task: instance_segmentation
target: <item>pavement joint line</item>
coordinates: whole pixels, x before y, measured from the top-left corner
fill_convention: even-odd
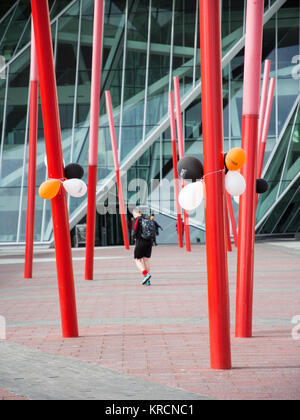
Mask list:
[[[8,247],[1,247],[0,245],[0,256],[22,255],[24,255],[25,251],[25,246],[17,247],[18,248]],[[39,248],[40,247],[35,247],[34,250],[34,255],[39,254],[49,254],[54,253],[55,255],[55,249],[53,248],[47,248],[43,247]],[[115,246],[95,247],[95,253],[99,252],[116,250],[119,249],[124,249],[124,246],[119,246]],[[85,253],[85,247],[80,247],[76,248],[72,247],[72,253],[76,253],[80,252]]]
[[[175,388],[132,376],[92,363],[69,357],[55,355],[20,345],[7,342],[0,342],[0,356],[1,370],[0,387],[12,393],[26,397],[30,400],[83,400],[83,391],[88,394],[90,399],[100,400],[211,400],[211,398],[184,390],[179,388]]]
[[[145,296],[149,291],[149,295],[169,295],[176,296],[179,292],[181,296],[186,295],[195,294],[200,295],[207,296],[207,290],[197,289],[180,289],[180,288],[171,290],[161,289],[159,284],[157,290],[152,284],[152,289],[147,291],[143,290],[138,291],[136,290],[114,291],[101,291],[97,292],[93,290],[89,292],[76,291],[76,297],[89,297],[120,296],[124,296],[128,295],[131,296],[138,295]],[[57,293],[53,294],[20,295],[5,296],[1,296],[1,294],[7,293],[0,289],[0,301],[30,300],[47,299],[53,299],[57,298]],[[262,289],[256,289],[255,294],[272,292],[275,293],[291,293],[300,292],[300,288],[284,289],[270,289],[266,288]],[[229,290],[231,294],[235,294],[235,288],[231,286]],[[24,289],[23,292],[30,291],[35,291],[33,290],[28,290]],[[54,291],[58,288],[53,287]]]
[[[0,265],[7,265],[24,264],[24,258],[16,258],[12,259],[0,259]],[[99,257],[95,256],[93,260],[118,260],[127,259],[127,257],[123,256],[103,256]],[[33,263],[43,263],[56,262],[56,260],[53,256],[53,258],[35,258],[33,259]],[[85,261],[85,257],[73,257],[73,261]]]
[[[188,317],[175,318],[161,317],[125,317],[121,318],[117,317],[105,317],[101,318],[79,318],[78,324],[82,327],[95,326],[122,326],[131,325],[138,326],[179,325],[208,326],[209,321],[207,317],[194,317],[196,318]],[[32,320],[11,322],[8,318],[7,323],[7,329],[20,328],[40,327],[51,326],[60,326],[60,320]],[[259,318],[257,317],[253,319],[253,325],[267,325],[284,326],[291,327],[291,319]],[[231,321],[231,325],[235,325],[235,320],[232,316]]]

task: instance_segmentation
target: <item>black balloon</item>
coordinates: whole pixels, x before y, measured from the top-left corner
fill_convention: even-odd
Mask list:
[[[257,179],[256,182],[256,193],[261,194],[262,194],[268,191],[269,187],[268,182],[266,180],[262,179]]]
[[[65,176],[67,179],[71,179],[75,178],[80,179],[82,178],[84,174],[84,170],[81,165],[80,165],[76,163],[69,163],[65,168]]]
[[[179,176],[184,179],[188,179],[194,181],[199,180],[203,178],[203,166],[200,160],[195,157],[191,156],[186,156],[179,160],[177,167]]]

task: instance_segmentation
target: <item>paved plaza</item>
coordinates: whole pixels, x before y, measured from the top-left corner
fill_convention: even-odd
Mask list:
[[[54,250],[36,250],[34,262],[34,279],[28,280],[23,279],[23,252],[16,250],[0,250],[0,316],[6,319],[6,340],[0,339],[0,399],[39,399],[178,400],[217,399],[300,399],[300,246],[296,241],[256,244],[255,254],[254,330],[252,339],[238,339],[234,338],[236,270],[237,251],[228,254],[232,333],[232,371],[215,371],[210,369],[205,245],[194,245],[190,254],[175,246],[159,246],[154,248],[152,263],[152,287],[140,286],[141,275],[136,271],[133,260],[133,249],[129,252],[120,247],[95,249],[95,281],[84,281],[85,250],[81,248],[73,250],[73,254],[80,338],[61,339],[60,319]]]

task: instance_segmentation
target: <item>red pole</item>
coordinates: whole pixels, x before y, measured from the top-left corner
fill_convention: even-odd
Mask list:
[[[224,195],[224,199],[225,219],[226,230],[227,246],[227,252],[232,252],[231,238],[230,233],[230,229],[228,211],[228,207],[227,203],[226,194]]]
[[[234,241],[235,247],[237,247],[238,241],[237,231],[236,227],[236,223],[233,209],[231,196],[226,191],[226,196],[228,209],[231,223],[232,230]]]
[[[268,89],[269,79],[270,73],[271,63],[270,59],[265,61],[264,71],[263,82],[262,87],[259,113],[258,134],[258,148],[259,150],[259,146],[262,136],[263,127],[265,118],[267,101]]]
[[[100,93],[101,79],[101,75],[103,39],[103,28],[104,0],[94,0],[94,18],[93,41],[92,73],[91,90],[90,132],[89,155],[88,191],[87,205],[86,250],[85,275],[85,280],[93,280],[94,272],[94,256],[95,234],[96,208],[96,197],[97,175],[99,126]]]
[[[262,173],[265,154],[265,150],[267,138],[268,133],[273,101],[275,85],[276,79],[272,78],[271,78],[269,87],[268,94],[266,109],[266,113],[263,124],[261,137],[259,139],[258,163],[257,176],[257,178],[261,178]],[[258,201],[259,197],[259,194],[256,194],[256,208],[257,206]]]
[[[27,203],[26,226],[25,264],[24,269],[24,279],[32,279],[33,254],[34,242],[34,226],[35,214],[36,164],[37,142],[38,118],[38,77],[37,64],[33,26],[32,22],[31,35],[31,59],[30,82],[30,103],[29,140],[29,148],[28,171]]]
[[[203,139],[203,149],[206,197],[205,210],[208,290],[210,342],[211,365],[212,369],[231,369],[231,364],[229,295],[227,260],[225,234],[225,221],[224,198],[225,194],[224,169],[223,130],[222,87],[221,52],[221,13],[219,0],[199,0],[200,8],[200,39],[202,91]]]
[[[112,149],[116,175],[117,186],[119,201],[120,212],[123,236],[125,248],[128,250],[130,249],[129,243],[128,230],[126,216],[126,211],[124,201],[122,183],[120,175],[119,165],[119,161],[117,148],[117,144],[115,132],[115,128],[113,115],[112,104],[111,98],[110,91],[105,91],[106,101],[106,105],[108,114],[110,130]]]
[[[246,181],[246,192],[240,197],[239,212],[238,247],[237,282],[236,309],[236,337],[252,337],[253,287],[254,263],[255,220],[256,206],[257,153],[260,92],[261,66],[263,25],[264,0],[248,0],[247,9],[244,75],[243,112],[242,147],[245,151],[247,156],[246,164],[242,168],[241,172]]]
[[[38,67],[40,89],[45,139],[49,178],[60,179],[64,179],[64,171],[58,103],[54,65],[51,33],[48,3],[48,0],[31,0]],[[56,258],[58,283],[61,315],[62,330],[63,338],[78,337],[78,330],[76,304],[72,260],[70,233],[66,195],[62,187],[59,193],[51,202]]]
[[[179,202],[179,182],[177,166],[178,163],[177,158],[176,134],[175,116],[174,111],[174,102],[173,93],[169,91],[169,100],[170,116],[171,138],[172,146],[173,166],[174,182],[175,198],[177,218],[178,243],[178,244],[181,249],[183,246],[182,223],[181,214],[181,210]]]
[[[259,156],[258,165],[257,178],[260,178],[262,174],[263,165],[265,153],[265,149],[267,138],[268,133],[271,114],[274,95],[274,91],[275,87],[276,79],[272,78],[271,77],[268,93],[267,101],[266,110],[263,127],[262,130],[262,134],[260,138],[258,139],[260,140],[259,145]]]
[[[179,81],[178,77],[174,77],[174,88],[175,98],[176,112],[177,132],[178,136],[179,154],[181,160],[184,156],[184,145],[183,134],[182,115],[181,111],[180,90]],[[188,212],[183,209],[184,221],[184,228],[186,248],[186,252],[191,252],[190,232]],[[182,189],[185,185],[185,180],[182,180]]]

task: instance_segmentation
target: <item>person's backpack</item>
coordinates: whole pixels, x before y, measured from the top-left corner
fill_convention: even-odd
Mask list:
[[[150,240],[154,240],[156,235],[156,227],[154,221],[145,218],[141,218],[141,237],[144,239]]]

